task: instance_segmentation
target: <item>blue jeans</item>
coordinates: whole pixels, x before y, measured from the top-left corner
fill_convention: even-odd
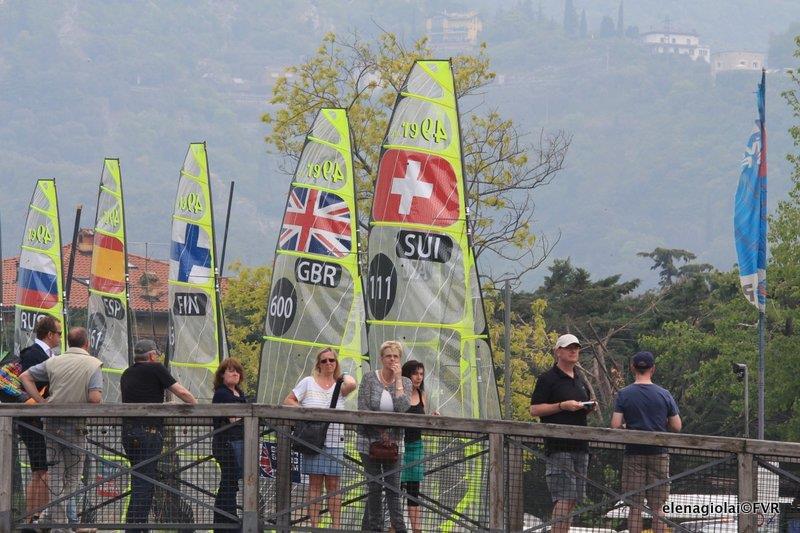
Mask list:
[[[163,446],[163,435],[159,429],[153,426],[137,425],[124,432],[122,439],[122,443],[132,468],[146,460],[161,454]],[[126,523],[144,523],[148,522],[155,487],[151,482],[134,475],[130,475],[131,493],[126,519]],[[154,479],[156,478],[158,460],[157,460],[135,469],[140,473]],[[149,531],[145,529],[129,529],[128,532],[141,533]]]

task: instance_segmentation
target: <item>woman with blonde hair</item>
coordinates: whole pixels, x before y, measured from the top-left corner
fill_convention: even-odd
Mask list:
[[[332,348],[328,347],[318,352],[312,375],[302,378],[284,400],[284,405],[304,407],[331,408],[334,395],[338,387],[339,393],[334,409],[344,409],[344,397],[356,389],[357,383],[353,377],[342,373],[337,354]],[[321,495],[323,483],[328,494],[338,491],[342,469],[342,463],[344,456],[344,430],[342,424],[331,423],[328,428],[321,454],[304,453],[303,472],[309,475],[309,484],[308,499],[313,502],[309,507],[309,515],[312,527],[318,527],[321,502],[317,501]],[[331,518],[331,528],[340,529],[341,494],[328,497],[327,505]]]
[[[402,459],[404,432],[402,427],[358,426],[357,449],[361,456],[366,473],[375,477],[382,478],[387,485],[385,491],[390,520],[395,533],[406,533],[406,527],[398,496],[400,487],[400,475],[398,467]],[[398,341],[385,341],[380,348],[380,369],[364,374],[358,396],[358,409],[363,410],[404,413],[409,409],[412,390],[411,379],[402,376],[400,362],[403,356],[403,347]],[[368,486],[368,495],[362,523],[362,531],[381,531],[383,524],[383,510],[381,492],[382,485],[376,481],[369,481]]]

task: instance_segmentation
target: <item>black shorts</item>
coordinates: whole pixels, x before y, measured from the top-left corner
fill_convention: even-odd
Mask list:
[[[45,436],[21,425],[18,425],[18,433],[27,450],[29,461],[31,471],[47,471],[48,469]],[[22,418],[20,421],[42,429],[43,425],[40,418]]]

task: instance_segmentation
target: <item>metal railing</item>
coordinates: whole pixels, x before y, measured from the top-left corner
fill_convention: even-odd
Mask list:
[[[800,444],[706,436],[626,431],[505,421],[473,420],[431,416],[251,405],[159,405],[125,404],[58,406],[23,406],[4,404],[0,408],[0,533],[25,527],[32,515],[40,516],[37,528],[161,529],[182,530],[239,529],[247,532],[266,531],[364,530],[366,510],[373,511],[376,500],[368,497],[378,491],[388,497],[378,520],[385,531],[392,522],[384,510],[397,499],[401,516],[395,515],[395,530],[450,531],[556,531],[568,519],[574,531],[617,531],[629,528],[629,516],[641,515],[646,527],[679,531],[787,531],[800,521]],[[292,425],[301,420],[341,423],[342,455],[323,448],[320,455],[339,474],[335,483],[316,493],[313,478],[304,473],[306,457],[292,449]],[[402,462],[384,465],[381,473],[369,468],[357,442],[357,427],[421,429],[423,450],[409,448]],[[53,483],[64,471],[52,453],[48,455],[47,496],[39,506],[29,497],[35,473],[31,472],[27,447],[18,437],[22,429],[42,435],[49,449],[61,449],[83,458],[79,483],[73,486]],[[550,437],[588,443],[589,461],[586,471],[564,467],[560,474],[586,487],[585,495],[563,516],[553,516],[554,479],[558,479],[555,456],[546,454],[543,443]],[[643,479],[632,489],[623,479],[628,467],[624,447],[633,443],[664,447],[670,458],[665,475]],[[147,460],[133,458],[122,443],[124,419],[163,420],[162,441]],[[242,477],[233,490],[223,479],[231,465],[220,454],[218,437],[235,424],[243,425]],[[155,494],[144,523],[126,524],[134,485],[151,488]],[[46,422],[77,417],[86,418],[85,440],[76,441]],[[226,485],[232,492],[236,505],[226,507],[219,493]],[[416,467],[419,485],[397,483]],[[23,417],[44,416],[45,424],[41,429]],[[232,419],[214,429],[213,417]]]

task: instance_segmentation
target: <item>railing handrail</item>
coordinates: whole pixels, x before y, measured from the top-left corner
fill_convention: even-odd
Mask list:
[[[229,417],[254,417],[288,421],[311,420],[341,423],[351,425],[372,425],[393,426],[434,431],[448,431],[499,434],[523,439],[560,438],[616,444],[647,444],[667,447],[731,453],[747,453],[800,458],[800,443],[760,440],[731,437],[639,431],[500,420],[481,420],[429,415],[291,407],[260,404],[202,404],[198,405],[176,404],[116,404],[33,405],[0,404],[0,417],[22,417],[29,416],[106,418],[143,417],[164,417],[170,424],[183,425],[190,423],[186,418]]]

